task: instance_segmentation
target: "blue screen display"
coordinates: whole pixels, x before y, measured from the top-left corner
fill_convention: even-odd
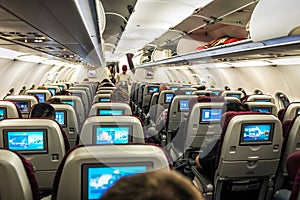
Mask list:
[[[194,92],[192,90],[188,90],[186,91],[185,92],[186,95],[190,95]]]
[[[99,98],[99,102],[110,102],[110,98]]]
[[[56,112],[55,120],[61,125],[65,125],[65,112],[63,111],[56,111],[55,114]]]
[[[241,96],[242,95],[238,94],[230,93],[232,94],[228,93],[227,96],[230,97],[235,97],[239,99],[240,99]]]
[[[201,113],[200,122],[217,122],[221,119],[222,113],[222,109],[220,108],[215,108],[217,109],[211,108],[203,108],[205,109],[201,109]]]
[[[266,107],[254,107],[250,109],[254,112],[256,112],[271,113],[271,108],[269,107],[270,108]]]
[[[58,85],[59,89],[62,90],[64,89],[64,86],[62,85]]]
[[[55,96],[56,92],[56,89],[54,88],[49,88],[47,89],[51,92],[52,96]]]
[[[259,142],[257,143],[263,142],[270,141],[272,137],[272,125],[270,124],[246,124],[242,126],[241,143],[252,143]]]
[[[87,199],[92,200],[98,200],[114,183],[122,177],[125,176],[130,176],[135,174],[144,172],[147,170],[147,166],[123,166],[119,167],[91,167],[87,169]]]
[[[159,91],[159,87],[157,86],[148,86],[148,90],[147,93],[150,94],[155,93]]]
[[[214,91],[212,92],[216,95],[219,95],[219,91]]]
[[[17,101],[13,102],[16,104],[21,113],[28,113],[30,108],[29,103],[30,102],[26,102]]]
[[[46,102],[45,101],[45,94],[43,93],[35,93],[37,94],[33,94],[38,97],[40,103]]]
[[[0,108],[0,120],[3,120],[4,119],[6,115],[5,110],[6,112],[5,108]]]
[[[7,147],[12,150],[21,151],[37,151],[46,150],[45,137],[44,131],[7,131]]]
[[[176,91],[180,89],[177,87],[171,87],[171,90]]]
[[[95,143],[98,144],[128,144],[129,140],[130,131],[129,127],[123,127],[114,126],[110,127],[96,127],[96,139]]]
[[[189,100],[179,100],[179,111],[189,111],[189,103],[188,105]]]
[[[258,99],[254,100],[254,102],[271,102],[271,100],[269,99]]]
[[[170,93],[166,93],[165,96],[165,103],[170,103],[172,100],[174,96],[174,94]]]
[[[103,109],[99,109],[98,114],[101,116],[120,116],[124,114],[124,110],[117,110]]]
[[[65,101],[67,100],[61,102],[64,104],[68,104],[74,107],[74,102],[72,101]]]
[[[300,109],[297,109],[296,114],[297,115],[299,115],[300,113]]]

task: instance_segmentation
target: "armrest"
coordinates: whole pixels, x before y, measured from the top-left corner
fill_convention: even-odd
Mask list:
[[[192,168],[192,171],[195,175],[194,182],[196,186],[197,186],[200,191],[202,191],[205,196],[212,196],[213,192],[213,182],[207,178],[203,173],[202,175],[194,165]]]

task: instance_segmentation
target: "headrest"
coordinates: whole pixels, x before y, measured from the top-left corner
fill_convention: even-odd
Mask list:
[[[200,97],[190,99],[189,103],[189,107],[191,110],[193,106],[197,103],[203,102],[204,103],[219,102],[217,103],[222,102],[223,102],[224,104],[225,100],[223,96],[216,96],[212,97],[206,96],[198,96]]]
[[[298,151],[291,153],[287,158],[286,165],[287,171],[289,175],[292,179],[293,180],[295,180],[297,173],[297,172],[300,168],[300,151]]]

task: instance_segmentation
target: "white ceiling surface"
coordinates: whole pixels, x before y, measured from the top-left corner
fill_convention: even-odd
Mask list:
[[[122,56],[122,53],[133,53],[142,48],[148,43],[152,42],[155,39],[160,36],[192,14],[194,10],[198,8],[203,7],[207,4],[213,0],[138,0],[133,13],[130,17],[126,26],[125,30],[122,35],[113,55],[111,52],[106,52],[106,59],[111,60],[118,59],[118,56]]]

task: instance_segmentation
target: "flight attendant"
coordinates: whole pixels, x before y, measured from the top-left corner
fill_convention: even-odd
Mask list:
[[[129,74],[127,74],[127,65],[123,65],[122,68],[122,72],[118,74],[117,73],[116,80],[116,85],[117,87],[121,87],[125,89],[127,92],[128,90],[128,85],[131,85],[131,80],[129,79],[131,79]]]

